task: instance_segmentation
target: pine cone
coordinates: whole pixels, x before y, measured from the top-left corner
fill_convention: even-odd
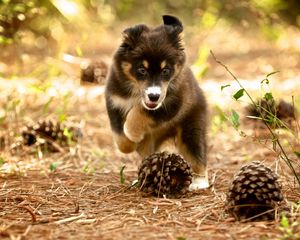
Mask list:
[[[256,103],[257,107],[252,104],[249,105],[246,109],[246,114],[250,116],[259,117],[257,118],[262,118],[262,121],[273,127],[284,127],[284,125],[279,123],[275,118],[279,119],[286,124],[290,125],[291,123],[290,122],[296,118],[296,112],[294,106],[290,103],[287,102],[283,100],[280,100],[279,103],[275,102],[272,98],[272,100],[259,99]]]
[[[158,196],[166,195],[176,197],[187,192],[188,188],[192,181],[192,176],[189,164],[179,155],[172,153],[164,152],[159,153],[154,153],[144,159],[139,167],[138,178],[140,185],[140,189],[145,192]]]
[[[28,125],[24,127],[21,131],[22,136],[24,145],[30,146],[37,143],[40,143],[44,145],[50,146],[50,150],[54,150],[52,144],[54,142],[59,145],[64,147],[69,145],[69,140],[76,142],[78,138],[81,134],[79,129],[71,128],[65,126],[59,122],[54,122],[50,120],[39,120],[37,124],[32,125]],[[67,128],[67,132],[71,133],[71,139],[67,139],[69,137],[64,133]]]
[[[262,118],[263,121],[269,124],[272,124],[273,121],[272,120],[277,114],[276,104],[274,100],[270,100],[260,99],[255,102],[258,107],[257,107],[252,104],[251,104],[246,108],[247,114],[248,115],[260,118]]]
[[[242,167],[239,172],[235,175],[234,179],[229,189],[229,192],[227,197],[228,211],[238,220],[243,220],[251,218],[251,220],[263,220],[274,219],[275,213],[274,208],[277,204],[279,202],[283,200],[283,196],[281,192],[281,185],[279,184],[277,175],[269,168],[265,166],[258,161],[255,161]]]
[[[294,106],[290,103],[287,102],[281,99],[277,106],[277,117],[282,120],[287,119],[295,119],[296,117],[296,110]]]
[[[107,65],[102,61],[98,60],[94,60],[96,61],[93,61],[87,65],[81,67],[81,77],[80,79],[82,84],[86,82],[91,83],[104,84],[105,80],[107,75],[108,69]]]

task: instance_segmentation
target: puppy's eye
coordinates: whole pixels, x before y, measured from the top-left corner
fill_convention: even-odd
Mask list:
[[[166,77],[170,75],[171,71],[169,68],[165,68],[163,69],[161,74]]]
[[[138,74],[142,76],[146,76],[147,72],[145,68],[143,67],[139,67],[137,70]]]

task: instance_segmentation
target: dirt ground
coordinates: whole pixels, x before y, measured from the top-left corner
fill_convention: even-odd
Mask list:
[[[141,160],[137,153],[126,155],[118,152],[113,144],[103,97],[104,85],[80,85],[78,67],[62,63],[67,70],[65,75],[49,80],[50,85],[33,78],[0,79],[1,107],[6,110],[6,120],[1,123],[1,135],[10,141],[1,151],[0,180],[0,239],[167,239],[171,240],[198,239],[300,239],[296,235],[300,230],[299,200],[300,196],[299,187],[283,162],[278,158],[278,151],[274,151],[269,133],[252,122],[246,121],[243,109],[247,101],[235,102],[231,95],[239,88],[224,69],[209,56],[208,63],[209,71],[200,83],[206,94],[211,110],[210,114],[208,167],[211,186],[209,189],[190,192],[178,199],[158,198],[148,196],[130,185],[137,177],[137,170]],[[272,77],[271,89],[275,96],[291,101],[291,96],[295,96],[295,103],[300,104],[300,80],[299,49],[295,49],[291,38],[288,46],[272,45],[266,42],[247,41],[243,48],[233,48],[235,38],[243,39],[243,34],[232,33],[228,38],[224,37],[217,42],[213,37],[205,39],[215,46],[212,50],[242,81],[245,87],[255,96],[259,96],[261,92],[260,81],[270,72],[280,70],[279,74]],[[225,211],[228,188],[233,176],[243,164],[253,160],[260,160],[279,174],[285,199],[278,210],[275,221],[238,222]],[[45,118],[61,116],[66,114],[67,121],[77,123],[82,130],[83,136],[77,143],[55,153],[44,153],[31,147],[26,147],[13,154],[10,150],[13,137],[26,122]],[[285,130],[277,130],[289,156],[295,159],[291,151],[300,145],[294,136]],[[228,114],[232,108],[239,112],[242,120],[241,130],[247,135],[242,137],[224,118],[223,113]],[[281,213],[287,215],[290,222],[288,227],[281,227]],[[119,170],[125,165],[125,182],[121,185]],[[221,92],[220,87],[227,84],[232,84],[226,91]],[[190,49],[190,62],[196,57]],[[192,46],[196,38],[189,41],[187,48]],[[296,171],[300,171],[300,164],[295,161]],[[299,36],[295,34],[294,40],[300,40]]]

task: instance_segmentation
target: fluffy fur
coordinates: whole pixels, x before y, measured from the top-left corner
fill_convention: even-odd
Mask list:
[[[164,150],[165,142],[172,143],[180,154],[190,163],[194,173],[194,178],[190,188],[195,189],[208,187],[208,183],[206,167],[206,156],[207,146],[206,141],[207,109],[205,98],[189,67],[184,64],[186,58],[181,37],[183,29],[182,23],[176,17],[164,15],[162,25],[152,29],[143,24],[138,25],[125,29],[123,33],[124,40],[114,55],[114,60],[108,77],[105,94],[107,110],[115,141],[121,152],[128,153],[136,150],[143,158],[154,152]]]

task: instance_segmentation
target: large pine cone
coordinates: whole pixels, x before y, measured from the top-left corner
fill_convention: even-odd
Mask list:
[[[65,126],[59,122],[55,122],[50,120],[41,120],[33,125],[29,124],[24,127],[21,131],[21,135],[23,139],[23,144],[29,146],[34,145],[32,144],[40,143],[48,145],[49,150],[55,150],[55,146],[53,149],[54,144],[58,144],[63,147],[69,146],[70,141],[76,142],[81,135],[80,129],[76,128],[68,127]]]
[[[152,154],[144,159],[139,167],[138,178],[141,190],[159,197],[165,195],[175,197],[179,196],[187,192],[188,188],[192,181],[192,177],[191,170],[189,165],[180,155],[172,153],[164,152]]]
[[[275,215],[274,207],[281,201],[284,199],[281,190],[281,185],[279,184],[277,175],[269,168],[257,161],[255,161],[250,164],[243,166],[235,176],[233,181],[229,189],[229,192],[227,197],[228,211],[238,220],[243,220],[247,219],[252,220],[265,220],[274,219]]]

